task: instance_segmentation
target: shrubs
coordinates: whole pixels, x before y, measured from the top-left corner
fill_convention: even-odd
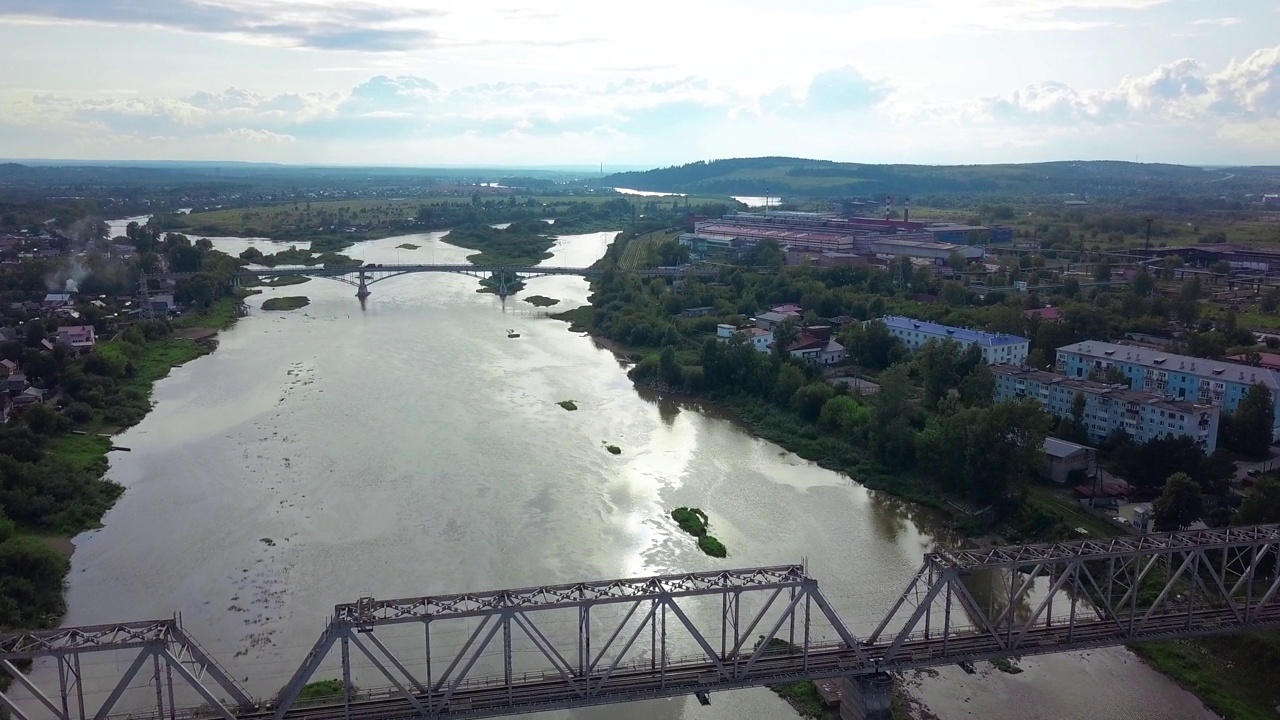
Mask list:
[[[723,558],[727,556],[727,549],[719,540],[707,533],[708,527],[708,519],[706,513],[697,508],[680,507],[672,511],[671,516],[677,523],[682,530],[698,539],[698,548],[707,555],[718,558]]]

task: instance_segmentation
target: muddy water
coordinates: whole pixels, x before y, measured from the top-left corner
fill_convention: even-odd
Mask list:
[[[376,283],[363,310],[349,286],[321,279],[252,297],[250,315],[220,337],[219,351],[176,370],[156,387],[156,409],[117,441],[133,452],[112,454],[111,477],[128,489],[100,530],[76,537],[67,625],[182,615],[185,626],[258,696],[269,696],[283,684],[322,628],[334,604],[369,595],[386,598],[681,571],[806,561],[842,618],[863,632],[884,612],[936,540],[926,515],[761,441],[726,420],[636,394],[615,357],[521,301],[479,294],[475,278],[423,273]],[[1114,718],[1156,707],[1170,719],[1204,717],[1200,704],[1122,651],[1054,658],[1060,669],[1011,679],[1036,686],[1035,711],[1077,718],[1080,669],[1107,657],[1107,671],[1089,679],[1088,694],[1114,695]],[[766,689],[717,695],[709,708],[685,698],[561,714],[608,718],[787,718],[795,714]],[[946,671],[913,683],[938,715],[973,717],[1026,719],[1029,700],[996,682],[980,688]],[[363,243],[347,252],[367,262],[462,262],[468,251],[446,245],[433,233]],[[731,553],[725,561],[706,557],[665,516],[671,507],[700,506]],[[549,264],[586,265],[602,255],[612,233],[563,238]],[[549,295],[571,306],[585,301],[589,289],[582,278],[532,279],[525,294]],[[302,294],[313,303],[301,311],[274,314],[258,309],[264,297]],[[108,664],[90,672],[89,686],[98,694],[118,668]],[[236,253],[249,241],[214,241]],[[554,404],[571,398],[580,410],[568,413]]]

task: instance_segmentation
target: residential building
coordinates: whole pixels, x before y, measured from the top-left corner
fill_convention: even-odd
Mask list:
[[[762,313],[755,317],[754,322],[756,326],[762,329],[773,331],[781,324],[788,321],[797,322],[800,317],[795,314],[781,313],[771,311]]]
[[[1085,400],[1083,423],[1091,439],[1101,441],[1117,430],[1122,430],[1136,442],[1146,442],[1170,435],[1191,437],[1207,454],[1215,451],[1221,410],[1211,405],[1177,401],[1161,395],[1083,379],[1073,378],[1042,371],[1004,366],[990,368],[996,379],[995,401],[999,402],[1012,399],[1032,398],[1057,417],[1071,417],[1076,396],[1083,396]]]
[[[768,353],[774,340],[772,331],[756,327],[752,327],[740,329],[735,326],[727,324],[719,324],[717,328],[717,340],[726,341],[734,337],[740,336],[747,340],[757,352]]]
[[[802,333],[788,346],[787,351],[791,357],[803,360],[812,364],[821,365],[833,365],[844,361],[847,356],[846,348],[835,340],[828,337],[824,338]]]
[[[48,293],[43,300],[43,308],[54,309],[64,307],[72,304],[72,293]]]
[[[951,340],[966,348],[976,344],[981,348],[983,360],[989,365],[1001,364],[1018,366],[1025,365],[1029,349],[1029,340],[1022,337],[947,326],[936,323],[899,316],[884,316],[882,320],[892,335],[901,339],[909,350],[917,350],[930,340]]]
[[[1096,451],[1092,448],[1051,437],[1045,439],[1042,449],[1044,456],[1043,469],[1045,476],[1058,483],[1065,483],[1074,472],[1083,476],[1088,474],[1093,465],[1093,458]]]
[[[773,332],[754,327],[742,331],[742,333],[752,345],[755,350],[762,353],[768,353],[774,341],[774,336]]]
[[[27,388],[27,380],[24,374],[19,372],[9,374],[6,380],[5,387],[8,391],[10,395],[16,395],[21,393]]]
[[[79,354],[87,353],[92,350],[96,343],[95,328],[91,325],[82,325],[78,326],[64,326],[57,329],[57,342],[70,347]]]
[[[173,294],[163,294],[161,295],[155,295],[150,298],[152,308],[154,312],[172,313],[178,309]]]
[[[1220,360],[1211,360],[1133,346],[1094,341],[1086,341],[1058,348],[1055,367],[1058,373],[1078,379],[1087,378],[1093,373],[1102,374],[1115,367],[1129,382],[1131,388],[1201,405],[1212,405],[1233,413],[1252,384],[1261,384],[1271,393],[1276,410],[1273,419],[1273,437],[1280,431],[1280,371]]]

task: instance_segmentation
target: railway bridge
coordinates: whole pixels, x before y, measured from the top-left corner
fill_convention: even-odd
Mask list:
[[[278,693],[256,698],[195,641],[178,618],[9,634],[0,639],[0,669],[15,680],[0,704],[17,718],[70,720],[216,718],[227,720],[384,720],[488,717],[688,695],[707,703],[711,693],[756,686],[840,678],[844,718],[887,718],[893,672],[915,668],[1278,627],[1280,524],[930,553],[878,623],[859,636],[841,619],[803,565],[734,569],[387,600],[364,597],[336,606],[322,633]],[[107,690],[85,689],[84,662],[103,653],[113,657]],[[36,659],[38,672],[24,676],[14,662]],[[33,677],[57,677],[40,688]]]

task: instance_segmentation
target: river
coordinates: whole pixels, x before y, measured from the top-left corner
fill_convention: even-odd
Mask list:
[[[175,370],[155,387],[155,410],[116,441],[133,451],[112,453],[110,476],[127,489],[98,530],[75,537],[66,625],[165,617],[180,610],[185,626],[256,695],[269,696],[280,687],[319,634],[334,604],[369,595],[386,598],[697,570],[805,561],[842,617],[861,632],[881,616],[937,540],[926,514],[753,437],[728,419],[637,394],[614,355],[518,300],[480,294],[474,277],[419,273],[374,284],[364,311],[347,285],[321,279],[251,297],[251,314],[221,336],[218,351]],[[1173,720],[1212,717],[1196,699],[1121,649],[1024,661],[1027,673],[990,679],[986,687],[952,669],[910,677],[911,690],[942,718],[1157,717]],[[768,690],[717,694],[708,708],[686,698],[548,715],[611,720],[793,718],[795,714]],[[462,262],[470,251],[440,243],[441,232],[364,242],[347,252],[368,262]],[[706,557],[666,516],[682,504],[703,508],[730,554],[724,561]],[[562,238],[548,264],[585,266],[604,254],[612,232]],[[525,292],[558,298],[562,308],[586,302],[589,286],[578,277],[531,279]],[[264,297],[307,294],[312,305],[289,314],[260,311]],[[118,669],[110,665],[88,672],[95,692]],[[250,240],[213,240],[228,252],[240,252]],[[568,413],[554,403],[572,399],[580,409]]]

